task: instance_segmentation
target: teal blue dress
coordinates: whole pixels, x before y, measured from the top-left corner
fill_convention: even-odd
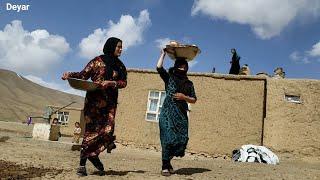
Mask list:
[[[188,79],[180,79],[169,73],[163,68],[156,68],[165,83],[166,96],[163,103],[159,118],[160,138],[162,149],[162,160],[170,160],[170,158],[174,156],[181,157],[185,156],[185,151],[189,139],[188,134],[188,118],[187,113],[188,109],[188,105],[186,101],[180,101],[173,99],[174,94],[179,92],[184,94],[190,97],[196,98],[193,83]]]

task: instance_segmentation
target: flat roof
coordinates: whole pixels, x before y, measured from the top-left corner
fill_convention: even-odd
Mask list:
[[[195,76],[210,77],[218,79],[226,79],[243,80],[265,80],[269,77],[254,75],[233,75],[227,74],[211,73],[193,72],[188,72],[188,76]],[[155,70],[147,69],[142,69],[128,68],[127,71],[129,72],[142,73],[157,74],[159,73]]]
[[[268,77],[261,75],[236,75],[226,74],[203,72],[188,72],[188,76],[194,76],[211,77],[217,79],[239,80],[264,80],[262,81],[269,80],[280,80],[278,81],[285,80],[302,81],[319,82],[320,80],[318,79],[306,79],[300,78],[302,79],[294,78],[278,78]],[[128,68],[127,71],[129,72],[140,73],[157,74],[159,73],[155,70],[151,69],[142,69],[132,68]]]

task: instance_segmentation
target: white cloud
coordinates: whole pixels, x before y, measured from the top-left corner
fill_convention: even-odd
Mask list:
[[[192,60],[194,61],[191,61],[188,63],[190,68],[194,67],[197,63],[198,65],[198,61],[196,60]]]
[[[91,58],[98,55],[102,53],[103,46],[107,38],[114,36],[120,38],[123,42],[123,48],[126,49],[133,46],[143,43],[143,32],[150,26],[151,22],[148,10],[144,10],[140,12],[139,17],[135,18],[130,15],[122,15],[117,23],[110,20],[109,23],[109,27],[106,29],[100,29],[102,28],[97,29],[91,34],[87,37],[82,39],[79,45],[80,49],[79,55],[86,58]]]
[[[106,30],[98,29],[96,29],[93,34],[91,34],[86,38],[82,39],[79,45],[80,50],[79,55],[85,58],[92,58],[100,54],[102,54],[103,46],[105,42],[106,36]]]
[[[24,29],[20,20],[15,20],[10,23],[12,24],[7,24],[2,32],[0,29],[0,67],[22,73],[25,72],[34,74],[35,73],[40,73],[47,72],[52,66],[57,64],[61,61],[63,57],[70,49],[69,45],[66,41],[64,37],[58,35],[54,35],[50,34],[47,30],[39,29],[30,32]]]
[[[320,54],[320,41],[312,46],[311,50],[305,51],[301,56],[301,53],[297,51],[295,51],[289,55],[290,59],[297,63],[302,63],[307,64],[311,62],[310,58],[318,62],[320,62],[320,58],[319,60]]]
[[[292,61],[297,61],[301,58],[298,51],[293,51],[295,52],[291,53],[289,57],[290,57],[290,59],[294,60]]]
[[[301,60],[301,62],[305,64],[309,64],[311,62],[308,57],[303,57]]]
[[[167,44],[169,44],[170,40],[169,38],[163,38],[155,40],[156,43],[158,48],[162,49],[166,47]]]
[[[320,57],[320,42],[319,42],[314,45],[313,46],[311,50],[307,52],[310,56],[315,57]]]
[[[319,16],[320,8],[320,0],[195,0],[192,9],[192,15],[196,15],[200,13],[207,15],[215,19],[219,19],[226,20],[230,22],[242,24],[246,24],[250,25],[252,29],[257,36],[262,39],[268,39],[275,36],[279,35],[282,30],[291,22],[298,16]]]
[[[294,52],[290,54],[289,58],[294,62],[297,63],[301,63],[306,64],[310,63],[310,62],[309,58],[305,55],[301,55],[298,51],[294,51]]]
[[[60,84],[53,82],[47,82],[42,79],[42,78],[32,75],[26,75],[25,78],[35,83],[48,88],[53,89],[64,92],[71,94],[82,96],[84,97],[86,92],[78,90],[66,87],[66,85]]]

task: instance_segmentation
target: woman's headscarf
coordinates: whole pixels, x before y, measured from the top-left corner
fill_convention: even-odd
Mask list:
[[[188,82],[190,82],[187,76],[188,67],[188,63],[185,59],[181,58],[177,58],[175,62],[173,67],[169,68],[169,73],[172,77],[177,86],[179,92],[183,92],[188,89],[189,89],[190,83]],[[177,69],[183,65],[186,65],[186,70],[184,71],[179,69]]]
[[[188,63],[185,59],[181,58],[177,58],[174,64],[174,66],[169,69],[169,73],[181,79],[187,79],[187,73],[189,66],[188,68]],[[185,71],[178,69],[183,65],[187,66]]]
[[[114,56],[114,52],[118,43],[118,42],[122,42],[121,40],[115,37],[110,37],[110,39],[109,37],[104,45],[103,52],[105,54],[106,54]]]
[[[104,55],[101,56],[106,66],[106,80],[110,80],[112,78],[113,72],[113,71],[117,71],[118,73],[118,79],[123,79],[124,81],[127,77],[127,74],[126,69],[124,65],[118,57],[114,55],[115,50],[117,46],[118,42],[122,42],[121,40],[115,37],[110,37],[106,42],[104,45],[103,51]]]

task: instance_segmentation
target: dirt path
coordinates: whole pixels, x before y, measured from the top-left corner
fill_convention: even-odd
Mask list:
[[[71,144],[67,142],[72,140],[66,138],[61,142],[55,142],[35,140],[23,134],[10,131],[6,131],[2,129],[0,132],[0,147],[1,151],[0,156],[0,179],[23,179],[27,178],[44,179],[77,179],[76,170],[79,160],[79,151],[71,151]],[[320,179],[320,163],[308,163],[300,161],[294,161],[287,159],[280,159],[281,164],[276,166],[262,164],[240,163],[234,163],[229,160],[208,158],[192,155],[188,155],[181,159],[173,159],[173,165],[176,170],[176,174],[172,175],[169,179]],[[94,167],[88,161],[87,165],[89,176],[82,179],[106,179],[110,178],[117,179],[168,179],[160,175],[161,162],[160,159],[160,153],[154,150],[142,149],[136,148],[132,146],[128,147],[118,144],[117,149],[110,154],[104,153],[100,156],[105,166],[106,175],[101,177],[96,175]]]

